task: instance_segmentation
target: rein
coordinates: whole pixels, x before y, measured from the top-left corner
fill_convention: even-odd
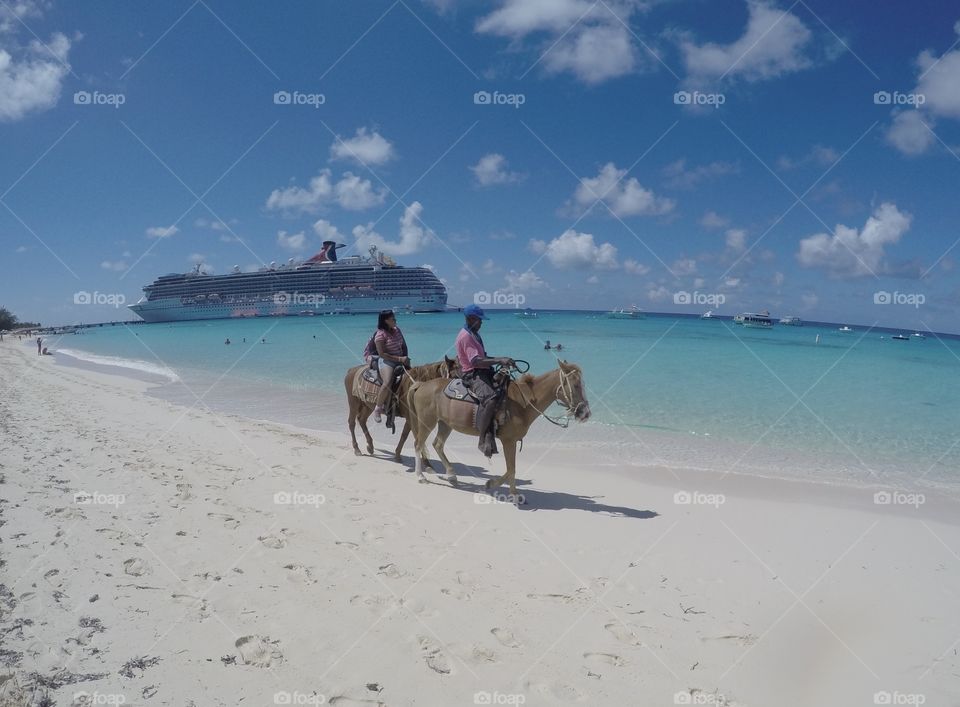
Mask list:
[[[573,391],[569,379],[574,374],[565,372],[559,367],[560,382],[556,391],[556,400],[566,409],[566,413],[556,418],[552,417],[532,403],[523,391],[522,387],[518,387],[520,393],[524,400],[524,404],[534,408],[544,419],[553,424],[564,429],[568,428],[570,423],[570,418],[575,415],[580,406],[573,410],[570,407],[572,400]],[[565,393],[566,399],[563,398]]]

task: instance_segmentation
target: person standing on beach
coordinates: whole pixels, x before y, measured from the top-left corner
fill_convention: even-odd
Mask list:
[[[395,313],[391,310],[384,310],[379,313],[377,329],[373,340],[379,360],[379,368],[382,380],[380,393],[374,411],[374,419],[377,424],[381,422],[385,404],[391,392],[392,384],[394,380],[397,366],[410,367],[410,360],[406,343],[402,333],[396,322]]]
[[[488,357],[479,333],[483,320],[487,319],[482,308],[474,304],[464,307],[465,325],[458,334],[455,345],[464,383],[479,400],[476,421],[479,437],[478,448],[488,458],[498,452],[493,427],[496,404],[496,392],[494,386],[493,365],[512,367],[515,361],[508,357]]]
[[[37,351],[38,355],[42,355],[42,338],[38,336],[37,341]]]

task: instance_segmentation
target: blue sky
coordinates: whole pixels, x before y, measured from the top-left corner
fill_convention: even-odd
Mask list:
[[[466,304],[480,291],[523,296],[528,306],[594,310],[634,304],[651,311],[758,310],[817,319],[960,332],[957,186],[960,171],[960,11],[941,2],[885,3],[535,0],[239,3],[214,0],[155,3],[0,0],[0,301],[25,319],[62,323],[122,318],[113,306],[73,304],[78,290],[124,296],[131,304],[158,274],[189,269],[197,261],[214,272],[313,255],[326,234],[360,249],[376,243],[406,265],[430,264],[449,287],[451,304]]]

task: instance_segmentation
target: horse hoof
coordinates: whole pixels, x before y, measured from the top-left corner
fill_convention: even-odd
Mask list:
[[[362,456],[362,453],[359,448],[354,448],[354,454],[357,456]]]
[[[494,488],[493,479],[490,479],[485,482],[485,486],[484,486],[486,490],[490,490],[490,489]]]
[[[455,474],[448,474],[444,476],[444,480],[450,483],[452,486],[457,487],[458,485],[458,480]]]
[[[428,481],[424,475],[420,472],[417,472],[417,474],[418,482],[423,484],[428,483]]]
[[[397,463],[401,463],[402,461],[402,459],[401,455],[395,453],[394,460]]]
[[[367,452],[369,455],[373,455],[375,452],[373,445],[369,445],[367,448]]]

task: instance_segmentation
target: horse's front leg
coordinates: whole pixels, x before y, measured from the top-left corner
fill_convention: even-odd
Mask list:
[[[516,505],[525,505],[525,499],[516,493],[516,456],[518,444],[516,440],[502,440],[503,451],[506,464],[506,472],[505,476],[509,482],[510,496]]]
[[[433,442],[433,446],[444,467],[446,473],[445,480],[455,486],[459,485],[456,475],[452,466],[445,454],[444,448],[445,442],[453,429],[445,422],[439,421],[437,427],[437,433]]]
[[[404,423],[398,443],[395,452],[395,462],[401,462],[401,453],[411,429],[411,425],[409,420],[405,418]]]
[[[351,436],[353,449],[356,456],[361,456],[362,454],[357,442],[356,433],[357,410],[353,404],[351,404],[348,414],[348,426]]]
[[[364,405],[358,415],[358,421],[366,439],[367,454],[373,455],[375,450],[372,436],[367,426],[367,421],[372,412],[370,408]]]

